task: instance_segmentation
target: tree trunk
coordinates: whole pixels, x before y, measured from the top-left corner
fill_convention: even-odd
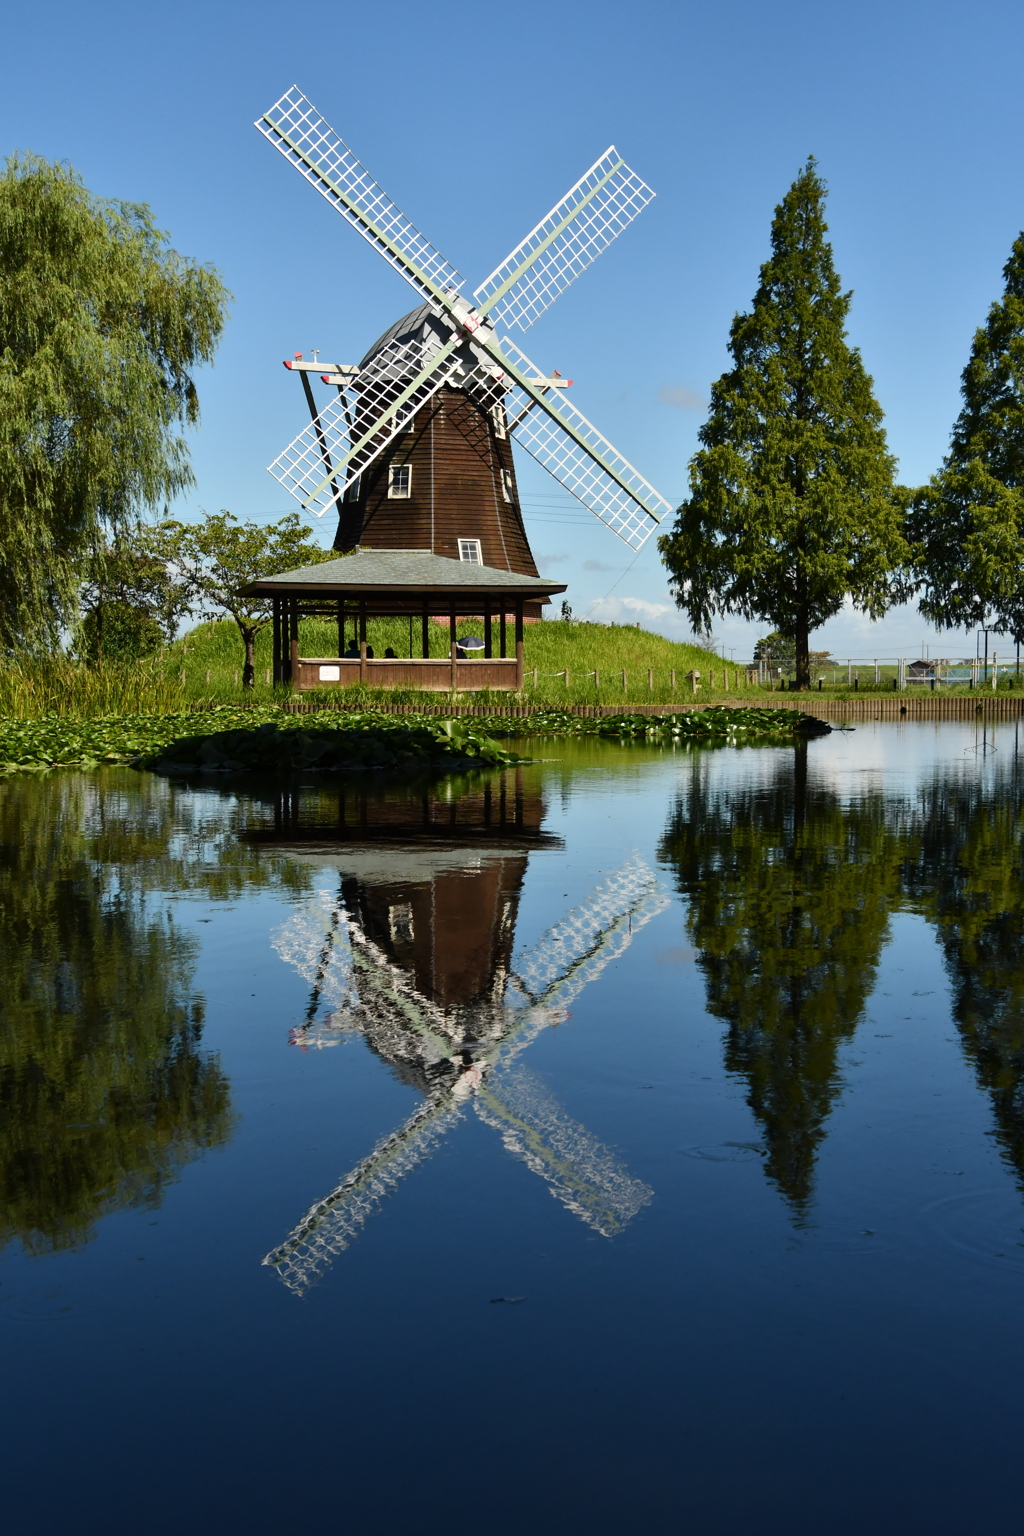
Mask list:
[[[255,645],[256,629],[249,626],[240,626],[242,637],[244,644],[245,658],[242,679],[242,686],[246,689],[253,689],[255,676]]]
[[[805,691],[811,688],[809,652],[809,629],[806,608],[801,608],[798,614],[794,633],[796,684],[797,689]]]

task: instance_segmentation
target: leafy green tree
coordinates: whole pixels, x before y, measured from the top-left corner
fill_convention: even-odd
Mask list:
[[[874,619],[906,592],[902,574],[909,554],[903,531],[903,496],[894,483],[895,462],[886,445],[881,412],[858,350],[848,345],[845,327],[852,294],[842,292],[824,222],[825,187],[811,158],[776,210],[772,228],[772,257],[763,265],[751,312],[734,318],[728,343],[735,365],[713,385],[710,413],[690,468],[690,498],[681,505],[673,530],[658,541],[679,604],[697,630],[708,628],[715,614],[733,613],[767,622],[794,640],[797,686],[810,687],[809,635],[851,600]]]
[[[922,589],[921,613],[938,627],[955,628],[988,625],[1024,641],[1024,232],[1016,240],[1004,270],[1005,290],[1001,300],[993,303],[985,325],[977,330],[961,383],[963,405],[953,431],[950,449],[940,472],[915,496],[909,525]]]
[[[148,610],[140,605],[113,598],[85,614],[80,633],[80,650],[91,663],[107,659],[126,662],[153,655],[160,649],[164,638],[160,625]]]
[[[194,369],[212,358],[224,324],[227,292],[214,269],[196,264],[171,249],[146,206],[92,196],[73,169],[32,156],[14,156],[0,175],[0,650],[51,647],[74,620],[77,580],[104,527],[120,527],[194,482],[181,427],[199,420]]]
[[[141,523],[103,536],[91,555],[79,598],[84,610],[80,648],[91,661],[109,658],[125,660],[152,653],[173,639],[180,619],[189,611],[189,585],[178,577],[159,550],[154,528]]]
[[[795,642],[775,631],[756,641],[752,657],[756,661],[761,660],[792,664],[795,657]]]
[[[755,642],[753,653],[753,661],[764,661],[790,668],[795,667],[795,653],[796,649],[794,641],[777,632],[773,632]],[[811,668],[824,665],[831,660],[829,651],[817,651],[809,650],[808,659]]]
[[[272,610],[267,599],[243,596],[241,589],[255,580],[307,565],[339,558],[336,551],[322,549],[312,541],[312,529],[301,525],[297,514],[291,512],[276,523],[264,527],[252,522],[241,523],[224,509],[218,514],[204,514],[202,521],[193,525],[169,520],[157,529],[160,551],[168,563],[176,567],[187,584],[192,600],[229,613],[238,627],[244,650],[243,687],[253,688],[255,673],[255,642],[257,633],[272,620]]]

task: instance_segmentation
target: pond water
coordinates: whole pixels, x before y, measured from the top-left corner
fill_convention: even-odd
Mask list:
[[[674,752],[547,740],[526,769],[373,794],[361,785],[186,787],[126,770],[13,778],[0,785],[3,986],[0,995],[0,1305],[7,1521],[21,1531],[492,1533],[686,1529],[698,1533],[965,1533],[1017,1515],[1024,1327],[1024,746],[1010,723],[870,725],[791,748]]]

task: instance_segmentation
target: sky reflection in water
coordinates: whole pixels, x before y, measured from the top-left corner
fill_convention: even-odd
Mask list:
[[[983,731],[958,724],[866,727],[796,748],[669,755],[582,742],[541,746],[549,761],[489,778],[373,794],[334,784],[275,795],[176,786],[127,771],[14,779],[0,786],[5,985],[0,1000],[0,1343],[7,1361],[7,1442],[16,1452],[10,1508],[36,1529],[267,1530],[330,1520],[353,1530],[609,1530],[682,1521],[696,1531],[964,1531],[1014,1508],[1016,1445],[1024,1272],[1024,902],[1021,885],[1024,781],[1016,724]],[[170,1425],[190,1446],[167,1470]]]

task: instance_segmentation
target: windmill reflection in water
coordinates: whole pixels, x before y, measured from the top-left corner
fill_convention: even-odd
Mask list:
[[[380,1141],[264,1260],[300,1295],[350,1243],[382,1199],[425,1157],[470,1107],[501,1135],[505,1147],[545,1180],[555,1197],[598,1232],[611,1238],[652,1198],[652,1190],[629,1175],[612,1153],[564,1112],[519,1058],[542,1029],[565,1021],[574,998],[629,946],[632,936],[669,903],[652,869],[634,855],[528,949],[515,952],[515,922],[529,852],[562,845],[542,829],[544,802],[517,768],[455,795],[448,786],[371,793],[338,788],[335,816],[325,825],[323,791],[304,801],[302,790],[280,799],[275,829],[251,835],[293,858],[338,874],[339,886],[284,924],[275,937],[275,948],[312,986],[306,1021],[292,1036],[304,1049],[323,1048],[357,1032],[400,1078],[422,1091],[423,1101],[403,1125]]]

